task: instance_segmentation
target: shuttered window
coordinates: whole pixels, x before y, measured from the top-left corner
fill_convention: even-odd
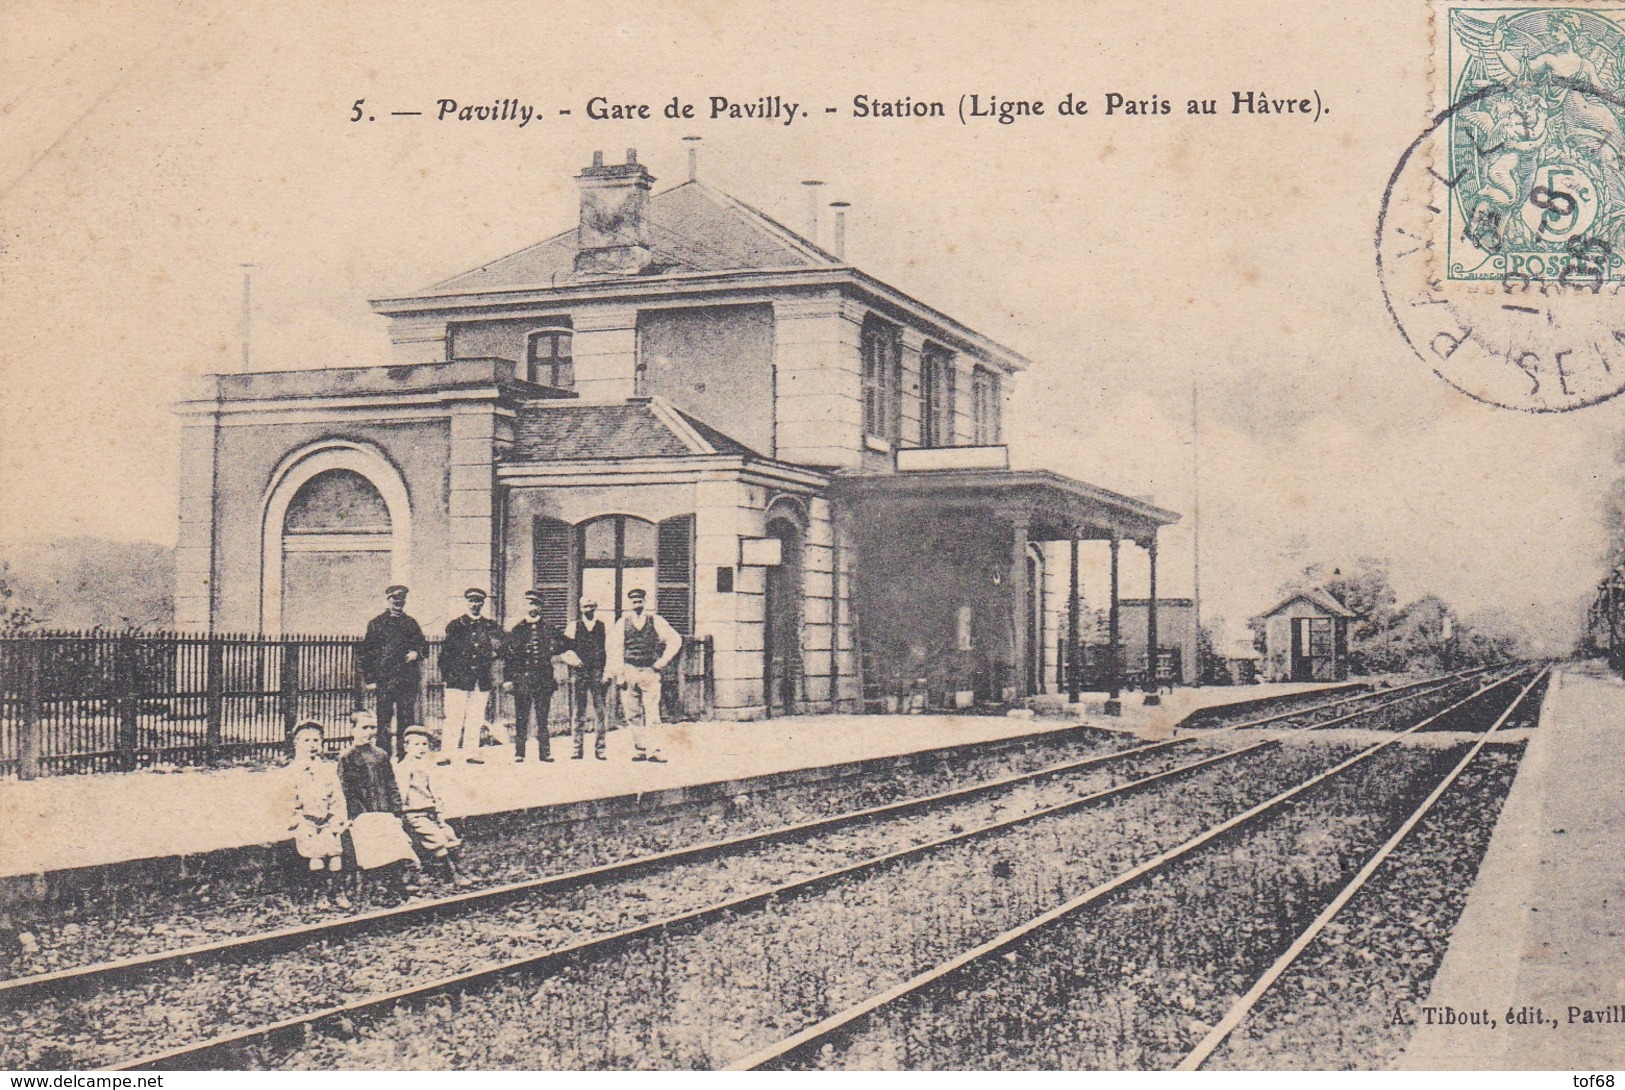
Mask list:
[[[693,633],[693,567],[695,516],[679,515],[656,524],[630,516],[608,515],[575,525],[539,516],[534,523],[534,586],[543,592],[542,613],[546,620],[562,627],[575,615],[574,592],[594,599],[606,615],[613,618],[628,609],[627,592],[636,586],[652,593],[651,606],[685,636]]]
[[[900,430],[902,370],[901,335],[899,327],[870,316],[864,323],[861,334],[865,431],[868,435],[896,443]]]
[[[956,377],[952,354],[939,346],[927,344],[922,354],[922,428],[921,445],[925,447],[941,447],[955,445],[955,415]]]
[[[575,537],[572,526],[562,521],[544,517],[536,517],[533,531],[533,554],[534,586],[542,592],[541,615],[549,623],[562,627],[572,617],[571,596],[572,544]]]
[[[657,575],[659,611],[680,634],[691,635],[693,631],[693,564],[695,520],[693,515],[682,515],[662,521],[658,524]]]
[[[974,441],[976,445],[998,445],[1001,441],[1001,386],[999,374],[978,366],[973,374],[972,389]]]

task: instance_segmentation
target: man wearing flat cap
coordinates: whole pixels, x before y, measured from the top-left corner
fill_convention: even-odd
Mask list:
[[[658,613],[646,612],[646,590],[634,587],[626,595],[630,607],[609,629],[606,652],[610,673],[621,687],[623,714],[631,726],[635,752],[633,761],[663,762],[658,732],[663,670],[681,650],[683,637]]]
[[[504,667],[504,688],[512,691],[515,705],[514,750],[516,762],[525,762],[531,721],[535,721],[538,757],[541,762],[551,762],[549,727],[550,710],[556,687],[554,658],[572,650],[572,645],[560,631],[542,617],[543,591],[526,591],[526,615],[505,637],[501,650]]]
[[[421,662],[427,651],[427,642],[417,621],[404,612],[409,589],[402,585],[392,585],[385,590],[386,610],[370,621],[358,652],[358,664],[367,691],[376,693],[377,745],[387,756],[391,751],[392,727],[396,734],[416,721]]]
[[[453,749],[469,764],[484,763],[478,756],[486,709],[493,683],[492,668],[503,641],[502,627],[495,621],[481,615],[488,595],[480,588],[469,588],[464,594],[466,613],[449,622],[440,653],[439,666],[444,685],[444,719],[442,737],[442,764],[449,763]]]

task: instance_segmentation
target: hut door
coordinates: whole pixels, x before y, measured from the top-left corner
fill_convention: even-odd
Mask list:
[[[1333,620],[1328,618],[1295,618],[1292,623],[1292,666],[1291,677],[1293,681],[1336,681],[1336,662]]]
[[[801,680],[801,651],[800,624],[802,577],[800,528],[787,520],[775,519],[768,524],[767,533],[782,542],[782,562],[777,566],[767,568],[764,637],[764,683],[766,708],[769,716],[792,714],[797,711]]]

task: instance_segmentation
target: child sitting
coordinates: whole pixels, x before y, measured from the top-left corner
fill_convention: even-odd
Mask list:
[[[462,845],[462,841],[440,815],[440,804],[431,780],[432,763],[429,759],[429,734],[420,726],[409,728],[404,734],[405,754],[396,765],[396,778],[402,805],[404,823],[421,854],[438,861],[444,865],[448,879],[457,886],[468,886],[471,882],[458,874],[452,857]]]
[[[347,824],[336,771],[320,754],[326,732],[320,723],[308,720],[297,725],[293,734],[295,755],[291,767],[294,795],[292,833],[298,854],[308,861],[309,871],[320,883],[323,896],[340,909],[349,910],[352,905],[339,883],[343,864],[342,833]]]

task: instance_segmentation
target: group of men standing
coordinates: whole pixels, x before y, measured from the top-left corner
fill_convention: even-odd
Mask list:
[[[450,764],[454,753],[469,764],[484,763],[478,755],[488,702],[495,687],[494,666],[502,662],[502,688],[514,695],[514,760],[524,763],[533,726],[539,761],[552,762],[548,713],[557,688],[556,663],[568,667],[574,678],[573,759],[582,760],[589,716],[595,733],[594,757],[604,761],[614,691],[619,690],[623,716],[631,726],[636,761],[663,762],[658,735],[663,668],[681,651],[682,638],[664,618],[646,609],[647,593],[639,587],[626,592],[628,611],[606,623],[591,596],[581,597],[578,614],[562,631],[542,618],[543,591],[526,591],[526,616],[508,632],[482,612],[489,596],[477,587],[465,591],[466,612],[448,623],[438,662],[445,689],[440,765]],[[396,584],[385,591],[387,609],[370,622],[358,656],[366,690],[376,695],[380,747],[389,752],[393,725],[395,738],[416,722],[422,664],[429,646],[418,622],[404,612],[409,588]]]

